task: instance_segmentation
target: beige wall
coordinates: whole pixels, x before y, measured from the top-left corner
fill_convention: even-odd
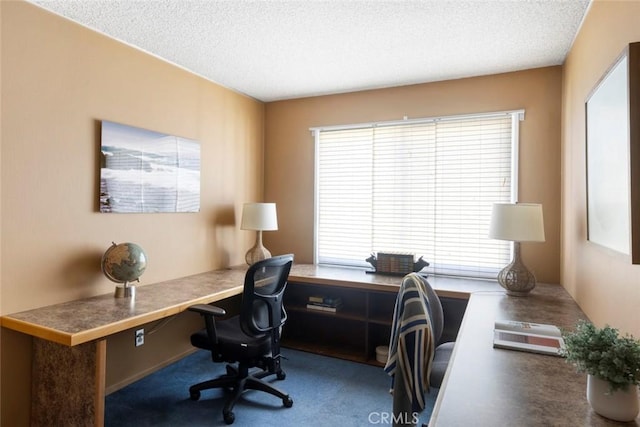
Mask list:
[[[607,323],[640,338],[640,265],[632,265],[625,257],[591,243],[587,241],[586,209],[585,128],[584,103],[589,93],[628,43],[640,40],[640,2],[612,1],[594,1],[567,59],[563,72],[562,160],[562,283],[590,318],[601,326]]]
[[[371,91],[263,104],[241,96],[23,2],[1,2],[0,7],[1,44],[0,85],[1,96],[0,171],[0,313],[4,314],[112,291],[114,286],[99,273],[99,258],[111,241],[131,240],[144,246],[151,262],[141,285],[242,262],[245,250],[253,243],[253,235],[238,230],[239,209],[245,200],[261,200],[264,177],[264,200],[278,202],[279,232],[265,233],[265,243],[274,254],[294,252],[297,262],[312,262],[313,216],[313,139],[308,127],[327,125],[525,108],[527,117],[521,125],[520,201],[543,202],[547,243],[522,245],[525,261],[542,282],[562,283],[596,323],[609,323],[640,337],[640,266],[632,266],[618,256],[585,242],[584,98],[626,43],[640,40],[640,2],[596,2],[591,9],[564,68],[554,67],[490,76]],[[202,206],[199,214],[118,215],[97,213],[99,126],[101,118],[196,139],[202,143]],[[158,343],[176,339],[183,326],[193,321],[182,316],[147,339],[149,344],[135,350],[131,333],[110,337],[108,353],[109,386],[113,387],[189,349],[183,338],[168,354]],[[28,422],[30,338],[3,329],[0,339],[2,425],[24,425]],[[123,369],[123,360],[131,361],[132,370]],[[263,130],[266,147],[262,174]]]
[[[114,285],[100,273],[100,258],[111,242],[133,241],[146,250],[150,263],[141,281],[143,285],[244,262],[244,253],[255,237],[236,226],[243,201],[262,199],[264,105],[26,3],[1,1],[2,47],[1,210],[1,314],[9,313],[114,291]],[[104,119],[195,139],[201,142],[201,212],[189,214],[102,214],[97,212],[100,136],[99,120]],[[25,425],[28,409],[30,339],[6,330],[2,334],[2,425]],[[124,364],[127,360],[143,360],[135,368],[143,370],[188,348],[185,336],[180,347],[155,345],[175,329],[168,326],[147,339],[148,345],[134,349],[133,333],[113,338],[108,349],[109,366]],[[155,360],[137,356],[156,347]],[[116,383],[123,379],[110,377],[109,381]]]
[[[525,121],[521,122],[519,201],[524,202],[539,202],[543,204],[546,236],[546,243],[524,244],[522,249],[524,260],[541,282],[560,283],[560,147],[561,67],[551,67],[520,72],[386,89],[268,103],[266,109],[265,154],[265,199],[278,204],[279,228],[278,233],[265,233],[265,245],[275,253],[294,252],[297,262],[313,262],[314,158],[314,140],[308,128],[316,126],[392,120],[447,115],[520,109],[526,109]]]
[[[2,267],[2,247],[1,243],[2,239],[2,229],[1,225],[2,221],[2,192],[1,179],[0,181],[0,308],[2,305],[2,291],[1,287]],[[2,45],[1,41],[2,27],[2,8],[0,5],[0,58],[2,58]],[[0,131],[0,177],[2,176],[2,132]],[[0,101],[2,98],[2,62],[0,59]],[[2,328],[0,328],[0,373],[1,373],[2,349]],[[0,398],[0,421],[1,423],[2,405],[2,399]],[[2,115],[0,110],[0,130],[2,130]],[[2,395],[2,386],[1,375],[0,376],[0,396]],[[1,104],[0,109],[1,111]]]

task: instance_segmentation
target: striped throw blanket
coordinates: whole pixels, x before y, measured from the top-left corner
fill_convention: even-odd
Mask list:
[[[430,308],[423,280],[417,273],[410,273],[403,278],[395,306],[388,359],[384,369],[392,378],[392,390],[395,375],[402,375],[406,389],[406,394],[410,400],[414,411],[422,411],[425,405],[424,400],[424,393],[429,391],[429,378],[435,346],[432,337]]]

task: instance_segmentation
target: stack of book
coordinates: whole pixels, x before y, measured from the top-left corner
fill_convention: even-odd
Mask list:
[[[509,320],[496,320],[494,328],[494,340],[493,344],[494,348],[499,348],[508,349],[560,356],[565,345],[561,331],[556,325],[542,324]]]
[[[336,313],[342,306],[342,299],[325,296],[308,296],[307,308],[309,309],[327,312],[331,312]]]

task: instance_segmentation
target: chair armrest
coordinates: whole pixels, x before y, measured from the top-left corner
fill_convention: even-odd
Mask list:
[[[218,317],[226,314],[225,310],[219,307],[205,304],[199,304],[188,307],[188,311],[193,311],[199,313],[203,315],[209,315]]]
[[[201,314],[204,318],[207,335],[211,345],[217,344],[217,333],[215,324],[214,317],[224,316],[227,312],[225,310],[219,307],[205,304],[198,304],[188,307],[188,310]]]

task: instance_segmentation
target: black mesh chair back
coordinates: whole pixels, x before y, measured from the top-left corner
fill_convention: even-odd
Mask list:
[[[286,320],[286,313],[283,306],[282,301],[293,259],[292,255],[283,255],[255,263],[249,269],[246,274],[242,299],[242,307],[240,316],[241,326],[246,335],[253,335],[257,336],[276,331],[278,336],[280,329]]]

